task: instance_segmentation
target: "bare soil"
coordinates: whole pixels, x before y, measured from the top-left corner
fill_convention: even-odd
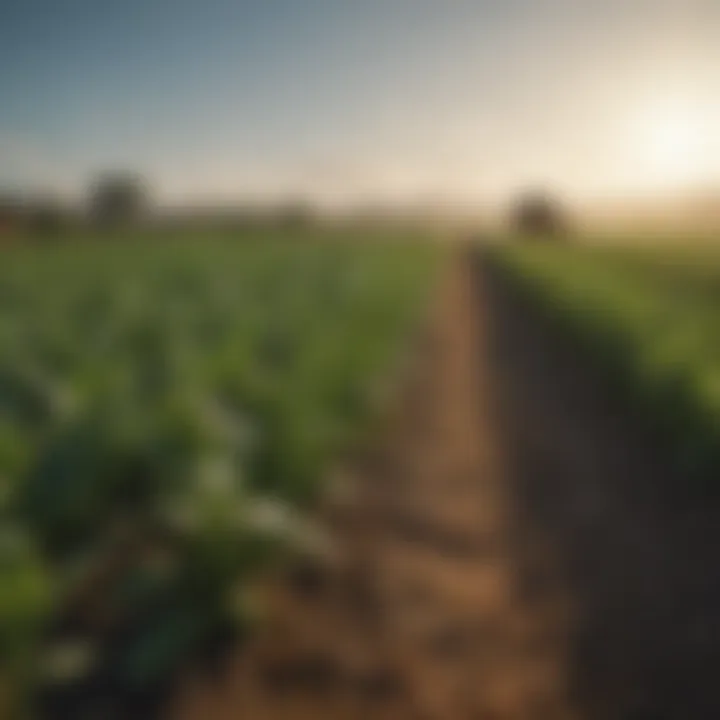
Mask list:
[[[335,562],[296,567],[268,590],[269,623],[211,676],[189,671],[167,712],[167,720],[308,720],[312,719],[463,720],[629,720],[720,718],[720,694],[713,685],[720,669],[720,574],[716,565],[718,542],[713,509],[674,504],[672,488],[683,479],[669,470],[662,451],[588,368],[482,260],[467,252],[452,264],[413,366],[380,440],[344,471],[320,516],[331,532],[338,554]]]

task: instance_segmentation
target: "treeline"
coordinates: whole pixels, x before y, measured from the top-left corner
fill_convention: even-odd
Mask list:
[[[165,208],[155,203],[148,183],[139,175],[128,173],[108,173],[93,179],[83,201],[73,203],[58,197],[40,194],[0,193],[0,238],[7,240],[17,238],[47,240],[76,237],[84,232],[95,234],[112,234],[126,230],[227,229],[270,226],[296,228],[311,226],[318,220],[318,213],[311,203],[301,199],[292,199],[272,204],[241,203],[220,205],[185,205]]]
[[[0,195],[0,240],[19,237],[46,240],[120,234],[127,238],[127,230],[171,231],[234,230],[270,227],[295,231],[312,227],[333,216],[325,214],[308,200],[294,197],[272,203],[244,202],[208,205],[187,203],[170,207],[162,207],[155,202],[149,184],[141,175],[125,172],[112,172],[94,178],[82,202],[71,203],[48,195]],[[543,189],[519,193],[511,202],[505,216],[505,232],[527,240],[555,240],[568,236],[571,231],[570,216],[563,202]],[[408,222],[412,217],[416,223],[432,222],[425,207],[420,206],[403,211],[399,208],[392,209],[380,207],[345,212],[341,215],[343,222],[362,227],[377,225],[383,227],[398,222]]]

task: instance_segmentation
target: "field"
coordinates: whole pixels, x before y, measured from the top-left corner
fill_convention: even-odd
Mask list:
[[[631,289],[647,301],[643,308],[666,314],[672,277],[680,299],[683,287],[698,290],[685,312],[714,314],[689,274],[715,261],[707,249],[701,262],[682,252],[563,248],[524,246],[456,253],[444,277],[417,360],[382,441],[353,472],[357,497],[325,518],[346,564],[311,592],[292,586],[280,589],[275,622],[217,678],[189,678],[169,717],[179,720],[241,716],[271,720],[312,717],[355,718],[527,719],[716,718],[720,709],[716,686],[720,584],[713,565],[720,540],[711,478],[710,436],[689,456],[685,443],[693,429],[672,422],[680,407],[662,394],[663,383],[642,385],[641,347],[650,352],[660,346],[658,333],[619,332],[627,315],[634,319]],[[674,314],[665,331],[687,324]]]
[[[428,243],[313,237],[284,238],[267,233],[258,237],[200,237],[154,243],[132,238],[5,251],[0,272],[0,474],[3,480],[1,505],[0,664],[6,684],[38,697],[38,686],[61,690],[89,682],[113,682],[126,691],[143,691],[221,626],[241,631],[253,622],[252,581],[291,551],[312,551],[319,541],[304,512],[318,496],[328,462],[358,443],[386,404],[410,340],[423,318],[441,254]]]
[[[212,720],[235,717],[272,720],[380,718],[390,720],[717,718],[720,712],[716,681],[720,643],[720,582],[714,568],[720,542],[716,482],[720,465],[720,344],[716,338],[720,252],[706,247],[502,245],[443,247],[416,236],[306,232],[131,239],[7,250],[0,271],[0,473],[3,477],[0,604],[0,669],[14,720],[24,699],[42,720],[66,718]],[[207,659],[227,639],[217,663]]]

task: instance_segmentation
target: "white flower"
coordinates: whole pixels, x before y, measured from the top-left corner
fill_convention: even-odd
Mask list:
[[[198,463],[197,474],[198,488],[203,493],[209,493],[215,495],[230,495],[235,488],[235,468],[231,458],[223,454],[212,454],[202,457]]]
[[[277,499],[264,497],[266,498],[254,498],[248,501],[244,508],[244,520],[252,529],[271,535],[284,535],[295,524],[296,519],[292,510],[288,504]]]
[[[90,641],[81,639],[60,641],[47,650],[43,660],[42,667],[43,673],[48,680],[59,683],[75,681],[87,675],[92,669],[97,657],[97,650]]]

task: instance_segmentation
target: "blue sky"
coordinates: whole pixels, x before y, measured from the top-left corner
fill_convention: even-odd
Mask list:
[[[720,123],[720,4],[715,0],[190,0],[0,0],[0,184],[80,192],[95,171],[124,167],[145,172],[162,198],[260,196],[302,192],[333,200],[368,195],[399,198],[423,194],[472,197],[498,196],[518,185],[545,181],[573,194],[597,194],[684,182],[700,184],[720,179],[720,151],[709,128]]]

